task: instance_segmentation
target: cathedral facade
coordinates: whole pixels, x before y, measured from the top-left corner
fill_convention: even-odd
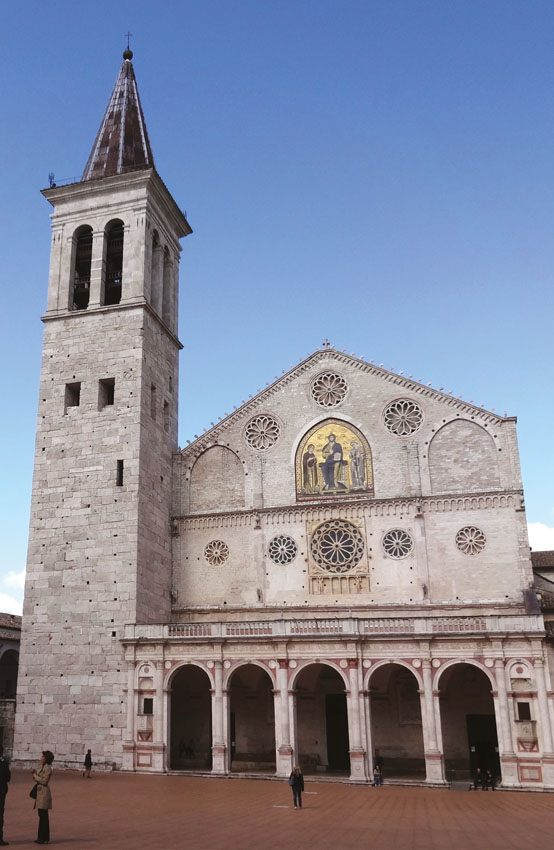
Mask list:
[[[26,763],[47,746],[65,766],[80,766],[87,747],[106,768],[153,772],[182,771],[286,776],[297,762],[309,773],[369,782],[375,762],[388,778],[438,785],[489,768],[505,787],[554,789],[552,655],[534,592],[514,418],[500,416],[330,347],[327,343],[182,451],[178,447],[178,272],[182,238],[192,230],[156,171],[128,50],[81,181],[42,192],[53,207],[51,259],[40,394],[15,736],[15,759]]]

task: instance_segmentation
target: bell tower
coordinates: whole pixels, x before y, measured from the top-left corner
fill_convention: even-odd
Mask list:
[[[80,182],[49,188],[42,193],[53,207],[51,256],[40,389],[18,692],[14,756],[19,761],[34,760],[44,746],[55,752],[57,764],[81,765],[84,747],[92,747],[94,761],[121,766],[125,735],[127,674],[121,637],[125,623],[166,623],[170,613],[171,561],[170,513],[172,454],[177,448],[178,383],[178,273],[181,238],[193,231],[156,171],[134,73],[132,52],[128,49]]]

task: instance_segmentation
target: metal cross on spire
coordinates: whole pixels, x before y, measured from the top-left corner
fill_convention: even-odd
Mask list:
[[[132,33],[130,31],[123,35],[127,38],[127,50],[131,49],[130,48],[130,38],[132,35]]]

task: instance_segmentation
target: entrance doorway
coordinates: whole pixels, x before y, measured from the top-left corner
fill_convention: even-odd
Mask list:
[[[494,776],[500,776],[500,763],[498,753],[498,746],[495,715],[466,715],[470,768],[470,774],[474,775],[478,767],[483,771],[490,770]]]
[[[312,773],[329,772],[338,774],[350,772],[349,737],[346,695],[344,681],[338,672],[328,665],[317,663],[308,666],[300,673],[296,683],[296,717],[298,761],[304,773]]]
[[[500,776],[500,763],[498,753],[497,731],[491,682],[487,675],[475,665],[460,663],[445,670],[439,681],[441,725],[446,775],[449,780],[458,779],[466,780],[473,776],[478,766],[483,771],[490,769],[494,776]]]
[[[187,665],[177,670],[171,681],[170,768],[176,770],[212,770],[212,734],[210,681],[206,673],[195,665]]]

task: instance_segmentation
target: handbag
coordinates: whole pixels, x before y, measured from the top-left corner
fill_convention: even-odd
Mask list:
[[[294,785],[294,777],[291,775],[289,779],[289,786],[293,787]]]
[[[29,797],[36,800],[37,796],[38,783],[35,783],[29,794]]]

